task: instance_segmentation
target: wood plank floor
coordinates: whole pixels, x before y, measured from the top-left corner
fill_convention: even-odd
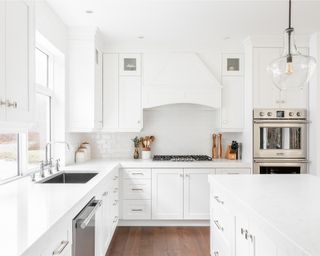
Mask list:
[[[209,256],[210,247],[209,238],[209,227],[118,227],[116,231],[106,256]]]

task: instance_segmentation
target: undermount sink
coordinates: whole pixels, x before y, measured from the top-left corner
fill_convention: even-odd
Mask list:
[[[63,172],[58,174],[57,174],[43,180],[39,181],[39,183],[43,183],[60,184],[69,184],[86,183],[98,174],[99,173],[95,173],[73,172]]]

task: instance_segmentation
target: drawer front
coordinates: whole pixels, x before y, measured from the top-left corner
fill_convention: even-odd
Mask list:
[[[123,178],[126,179],[151,179],[151,169],[122,169],[123,174]]]
[[[151,180],[145,179],[124,179],[123,182],[123,199],[151,199]]]
[[[124,200],[122,201],[123,205],[123,219],[128,220],[142,219],[143,220],[150,220],[151,218],[151,200]]]
[[[220,235],[231,244],[232,244],[234,239],[235,221],[235,216],[226,209],[223,207],[219,207],[217,208],[213,207],[212,214],[212,225],[214,225]]]
[[[236,168],[235,168],[233,169],[216,169],[216,174],[230,174],[228,175],[237,174],[251,174],[251,170],[249,168],[245,169],[239,168],[240,169]]]
[[[227,241],[224,238],[220,233],[220,231],[213,222],[212,224],[211,222],[211,231],[210,229],[211,235],[211,256],[229,256],[233,255],[232,252],[232,245]]]

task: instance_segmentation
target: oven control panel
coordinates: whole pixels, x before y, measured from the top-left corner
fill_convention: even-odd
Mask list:
[[[254,119],[285,119],[283,120],[289,119],[293,119],[306,120],[307,118],[307,110],[305,109],[254,109],[253,113],[254,115]]]

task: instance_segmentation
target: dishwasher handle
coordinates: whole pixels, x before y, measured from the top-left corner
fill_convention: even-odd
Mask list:
[[[83,229],[85,229],[89,223],[92,218],[95,214],[98,209],[102,204],[102,200],[95,200],[91,203],[94,204],[95,204],[95,205],[92,210],[88,215],[83,221],[80,226]]]

